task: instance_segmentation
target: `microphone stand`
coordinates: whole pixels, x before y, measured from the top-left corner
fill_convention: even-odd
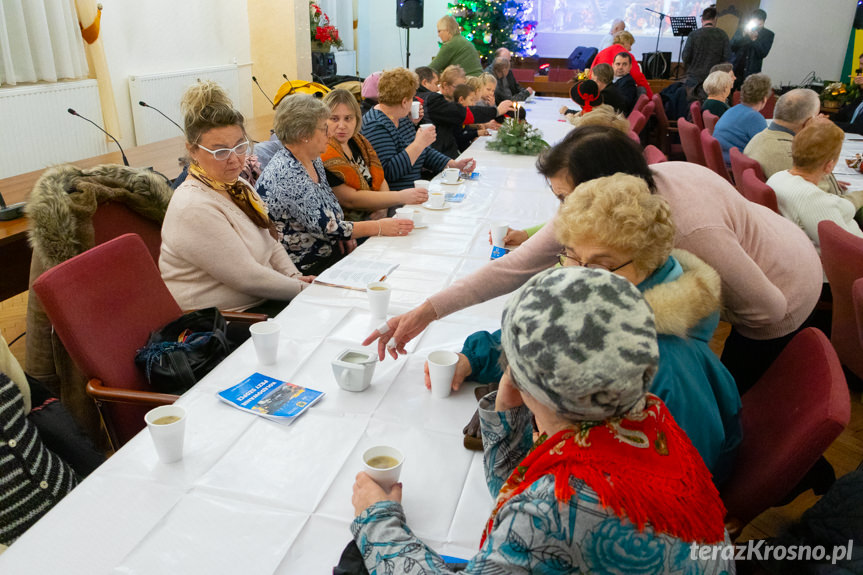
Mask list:
[[[129,163],[123,150],[120,144],[116,138],[94,122],[76,112],[73,108],[68,108],[67,111],[69,114],[80,118],[90,123],[96,127],[110,138],[115,142],[119,149],[125,166],[129,168]]]
[[[657,62],[659,55],[659,46],[662,28],[666,14],[653,10],[649,8],[645,8],[645,10],[653,13],[659,15],[660,19],[655,51],[654,53],[654,57],[651,63],[651,77],[655,78],[659,75],[658,70],[659,66]]]
[[[263,89],[255,76],[252,76],[252,79],[266,99],[270,102],[271,106],[274,106],[273,101],[273,100],[269,98],[269,97]]]
[[[143,107],[149,108],[154,110],[161,115],[166,119],[173,124],[184,134],[186,134],[182,127],[165,114],[160,110],[148,104],[143,101],[138,101],[139,105]]]

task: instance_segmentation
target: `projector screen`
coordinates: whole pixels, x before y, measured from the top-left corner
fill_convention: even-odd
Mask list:
[[[626,24],[626,29],[635,36],[641,35],[656,36],[660,20],[658,15],[646,10],[647,8],[673,16],[697,16],[700,26],[700,16],[703,10],[716,1],[714,0],[537,0],[535,6],[538,11],[538,33],[548,32],[565,33],[608,34],[614,19],[622,19]],[[672,35],[667,17],[662,25],[663,37]]]

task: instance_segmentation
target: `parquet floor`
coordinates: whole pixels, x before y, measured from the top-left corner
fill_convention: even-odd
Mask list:
[[[838,477],[857,468],[863,458],[863,405],[860,393],[852,393],[852,409],[851,422],[844,432],[827,450],[826,457],[834,467]],[[770,537],[778,533],[791,522],[795,520],[819,498],[809,490],[786,506],[769,509],[753,521],[743,532],[740,540],[759,539]],[[0,303],[0,332],[9,343],[25,331],[25,319],[28,293],[25,293]],[[716,333],[710,347],[718,354],[721,353],[722,345],[729,332],[729,325],[722,323]],[[12,352],[24,365],[26,335],[11,346]]]

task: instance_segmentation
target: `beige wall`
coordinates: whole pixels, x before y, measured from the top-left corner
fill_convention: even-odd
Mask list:
[[[274,97],[278,89],[284,82],[281,74],[286,74],[291,79],[311,80],[311,47],[310,43],[308,2],[304,0],[255,0],[247,3],[248,15],[252,72],[270,98]],[[255,86],[253,93],[253,108],[255,117],[272,113],[272,106]]]

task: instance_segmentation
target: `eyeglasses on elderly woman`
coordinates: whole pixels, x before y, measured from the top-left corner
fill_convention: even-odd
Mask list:
[[[559,261],[562,266],[575,266],[584,267],[590,269],[604,270],[613,273],[633,263],[633,259],[615,267],[609,267],[608,265],[590,262],[583,262],[566,250],[564,250],[559,253]]]
[[[237,155],[238,157],[246,155],[250,153],[251,147],[251,143],[247,140],[231,148],[222,148],[215,150],[211,150],[200,144],[196,145],[201,149],[209,153],[218,161],[225,161],[233,154]]]

